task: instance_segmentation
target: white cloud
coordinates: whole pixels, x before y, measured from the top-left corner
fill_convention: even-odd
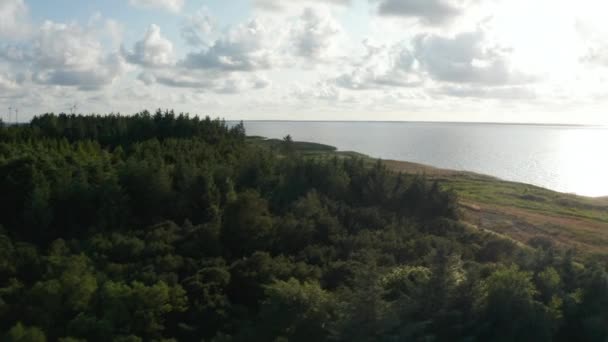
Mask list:
[[[76,24],[64,24],[47,21],[42,25],[28,44],[6,47],[1,55],[17,69],[25,69],[33,82],[40,84],[52,85],[73,86],[83,90],[89,90],[98,89],[113,82],[117,78],[124,73],[126,66],[122,57],[116,54],[106,54],[102,45],[97,38],[93,30],[85,29]]]
[[[129,0],[129,3],[133,6],[141,8],[153,8],[167,10],[173,12],[180,12],[184,4],[184,0]]]
[[[235,77],[229,78],[220,82],[218,87],[213,91],[220,93],[229,94],[233,94],[240,93],[245,91],[250,90],[264,89],[270,85],[270,81],[261,77],[256,76],[252,77]]]
[[[190,89],[200,92],[205,92],[223,94],[233,94],[266,88],[271,84],[270,80],[258,74],[260,70],[272,69],[282,57],[281,44],[284,40],[278,37],[276,31],[267,20],[257,18],[251,19],[244,23],[230,27],[223,32],[216,31],[214,21],[203,9],[193,16],[189,17],[186,25],[182,27],[182,35],[190,45],[198,47],[199,51],[189,53],[182,59],[175,63],[145,63],[140,56],[146,55],[147,41],[159,41],[160,33],[153,27],[144,39],[136,44],[134,51],[126,54],[129,61],[145,66],[163,66],[163,68],[156,68],[140,73],[137,79],[147,86],[158,84],[168,87]],[[168,51],[169,49],[157,49],[153,51]],[[211,35],[217,36],[214,40],[209,39]],[[151,52],[147,55],[156,55]],[[166,48],[169,44],[163,44]],[[164,58],[165,62],[170,59]]]
[[[580,44],[579,48],[581,55],[577,57],[587,66],[608,66],[608,25],[606,25],[605,13],[608,8],[608,3],[604,2],[598,2],[591,0],[581,0],[580,6],[576,6],[574,30],[575,35],[571,36],[575,42]],[[562,31],[556,37],[562,44],[565,43],[563,38],[564,34]],[[572,41],[567,41],[568,45],[572,45]],[[553,33],[555,34],[555,28],[551,27]]]
[[[137,79],[142,82],[146,85],[148,85],[148,86],[153,84],[156,82],[156,78],[154,74],[150,72],[143,72],[138,75]]]
[[[432,25],[440,25],[454,18],[463,14],[465,10],[474,0],[373,0],[378,2],[378,13],[383,16],[390,16],[412,18],[420,19],[424,23]]]
[[[585,54],[581,58],[582,62],[590,64],[608,67],[608,46],[601,43],[597,43],[599,44],[589,47]]]
[[[491,43],[481,29],[473,32],[462,32],[450,37],[436,34],[421,33],[406,41],[385,45],[375,46],[364,40],[366,54],[354,61],[337,77],[332,80],[336,86],[352,91],[391,90],[402,88],[419,89],[428,93],[458,97],[498,98],[502,99],[519,98],[534,99],[534,93],[524,86],[539,81],[539,77],[522,71],[512,64],[510,60],[511,50]]]
[[[112,19],[106,19],[104,25],[103,30],[103,34],[108,37],[111,43],[113,48],[119,48],[122,43],[124,30],[124,25],[117,21]]]
[[[537,96],[533,89],[522,86],[485,87],[479,87],[468,85],[448,85],[450,86],[441,87],[433,92],[454,97],[473,98],[498,99],[505,100],[520,100],[524,99],[531,100],[536,99]]]
[[[66,68],[83,69],[96,64],[98,60],[102,57],[103,51],[101,44],[92,33],[75,24],[64,24],[47,21],[42,25],[38,34],[33,43],[34,52],[33,55],[37,65],[44,68]]]
[[[266,10],[275,11],[282,10],[290,6],[296,6],[301,8],[303,4],[304,5],[317,4],[321,3],[327,5],[335,5],[346,6],[351,4],[353,2],[350,0],[292,0],[288,1],[284,0],[254,0],[254,5],[259,8]]]
[[[212,79],[203,75],[199,72],[189,72],[183,69],[166,69],[168,70],[154,71],[145,71],[138,76],[138,79],[148,85],[156,84],[156,83],[170,87],[183,88],[189,88],[204,89],[213,87]]]
[[[333,51],[336,47],[336,41],[337,35],[341,33],[342,29],[339,23],[332,15],[330,10],[326,7],[315,8],[309,7],[304,10],[302,14],[295,23],[289,38],[291,42],[293,51],[295,55],[318,60],[326,59]]]
[[[148,67],[166,67],[174,64],[175,56],[172,42],[161,35],[161,31],[159,26],[152,24],[148,29],[143,39],[136,42],[132,51],[122,51],[128,61],[133,64],[137,64]]]
[[[350,70],[335,79],[336,86],[352,90],[366,90],[395,87],[412,87],[421,86],[423,82],[419,69],[418,63],[411,51],[410,52],[404,44],[396,44],[392,47],[380,46],[373,46],[368,41],[364,41],[367,53]]]
[[[318,100],[326,101],[332,103],[338,102],[343,99],[343,95],[339,88],[334,85],[330,84],[326,82],[318,82],[311,87],[305,87],[299,86],[292,89],[290,96],[298,100],[308,102]]]
[[[7,61],[18,64],[31,58],[31,50],[26,48],[21,45],[5,45],[0,47],[0,58],[4,59]]]
[[[194,14],[186,17],[186,23],[181,28],[181,36],[190,46],[208,46],[210,37],[214,30],[215,30],[216,24],[214,20],[211,16],[204,8]]]
[[[133,24],[150,18],[143,17],[119,22],[96,13],[88,19],[75,17],[63,24],[48,21],[36,27],[29,25],[28,0],[0,0],[0,102],[53,110],[64,103],[78,101],[102,108],[104,103],[138,109],[163,101],[196,108],[201,98],[207,103],[216,103],[217,114],[231,113],[263,118],[287,112],[303,117],[312,112],[316,118],[359,111],[361,116],[417,110],[421,113],[478,110],[506,108],[515,102],[533,108],[575,107],[579,103],[603,105],[608,74],[608,26],[603,15],[608,6],[594,0],[581,0],[583,5],[547,0],[372,0],[252,0],[249,13],[239,13],[223,22],[205,10],[168,17],[184,21],[177,29],[182,41],[170,40],[166,27],[151,26],[122,48],[124,31],[132,40]],[[184,12],[185,0],[129,0],[130,5],[159,9],[155,22],[163,23],[169,12]],[[240,24],[231,22],[243,16],[247,18]],[[78,90],[96,90],[84,94]],[[214,8],[222,12],[223,4]],[[359,42],[368,38],[362,47]]]
[[[76,87],[80,90],[97,90],[114,82],[117,78],[125,72],[126,68],[125,63],[121,56],[114,54],[105,57],[89,67],[83,69],[73,68],[43,69],[34,73],[32,77],[33,81],[40,84],[66,86]]]
[[[7,74],[0,73],[0,91],[4,92],[11,91],[15,90],[19,88],[19,85],[16,80],[13,79]]]
[[[258,19],[253,19],[247,23],[239,25],[230,29],[226,34],[218,39],[208,48],[198,52],[188,54],[185,59],[180,64],[186,68],[201,69],[211,69],[227,71],[252,71],[271,68],[276,58],[277,49],[280,39],[277,39],[277,32],[268,28],[265,23]]]
[[[591,25],[590,23],[578,21],[576,29],[577,35],[576,37],[577,41],[583,45],[579,57],[581,63],[582,61],[585,65],[598,66],[608,66],[608,45],[607,41],[608,37],[608,32],[600,30],[597,25]]]
[[[535,81],[535,76],[525,74],[512,68],[509,59],[510,50],[488,44],[482,31],[460,33],[452,37],[445,37],[433,34],[422,34],[414,39],[414,54],[424,70],[435,80],[439,81],[459,83],[475,83],[489,86],[494,85],[516,84],[527,83]]]
[[[29,32],[29,24],[28,9],[24,0],[2,0],[0,3],[0,38],[14,39],[23,37]]]
[[[183,67],[197,69],[220,70],[228,72],[239,71],[250,72],[271,69],[288,64],[294,66],[292,57],[301,57],[313,61],[320,61],[327,62],[338,55],[338,44],[343,36],[343,29],[326,6],[307,7],[296,16],[287,16],[278,20],[274,17],[255,17],[244,23],[229,27],[225,32],[221,33],[216,30],[213,19],[204,11],[188,18],[188,22],[182,29],[182,35],[190,45],[200,47],[200,51],[188,53],[184,59],[177,64]],[[212,40],[211,36],[219,36]]]
[[[205,70],[192,70],[181,68],[168,69],[144,72],[138,76],[139,80],[148,85],[157,83],[165,86],[179,88],[191,88],[199,91],[228,94],[233,94],[251,90],[263,89],[270,85],[270,81],[265,78],[255,75],[247,75],[240,73],[227,75],[223,73]]]

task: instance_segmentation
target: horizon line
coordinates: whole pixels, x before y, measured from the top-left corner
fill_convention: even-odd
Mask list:
[[[608,128],[608,123],[604,124],[596,123],[567,123],[551,122],[547,123],[539,122],[516,122],[494,121],[457,121],[425,120],[317,120],[295,119],[228,119],[217,115],[215,118],[229,122],[284,122],[305,123],[309,122],[314,123],[409,123],[432,124],[463,124],[486,125],[493,125],[544,126],[569,127]],[[28,124],[32,120],[12,121],[5,121],[0,118],[5,126]],[[111,114],[116,114],[122,116],[130,116],[130,114],[113,113],[103,114],[73,114],[78,115],[99,115],[103,116]],[[200,117],[206,116],[212,118],[214,117],[211,115],[193,114]],[[191,115],[191,113],[180,113]],[[66,113],[57,113],[60,114],[68,114]]]
[[[503,122],[481,121],[435,121],[413,120],[301,120],[279,119],[240,119],[230,120],[226,119],[226,121],[235,122],[233,121],[254,122],[292,122],[296,123],[300,122],[304,123],[308,122],[329,123],[417,123],[440,124],[468,124],[491,125],[518,125],[541,126],[560,126],[581,127],[585,127],[608,128],[608,124],[601,124],[583,123],[579,124],[575,123],[555,123],[525,122]]]

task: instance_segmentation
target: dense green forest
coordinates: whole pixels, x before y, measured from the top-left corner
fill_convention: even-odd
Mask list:
[[[222,121],[158,111],[130,116],[41,115],[24,126],[0,126],[0,335],[7,341],[604,341],[608,340],[608,277],[606,260],[587,258],[555,248],[549,240],[535,239],[527,246],[459,222],[458,201],[454,193],[417,176],[391,173],[380,162],[371,166],[354,157],[316,158],[299,153],[290,139],[270,147],[247,140],[243,124],[229,125]]]

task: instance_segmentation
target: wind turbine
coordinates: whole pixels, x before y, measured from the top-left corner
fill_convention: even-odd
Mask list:
[[[19,110],[17,107],[15,110],[15,124],[17,125],[19,123],[19,119],[18,114],[19,114]]]
[[[12,109],[11,105],[10,107],[9,105],[8,110],[9,110],[7,119],[6,123],[9,124],[11,119]]]

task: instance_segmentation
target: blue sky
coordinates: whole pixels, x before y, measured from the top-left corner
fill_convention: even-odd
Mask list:
[[[77,0],[32,0],[27,2],[33,21],[39,23],[49,20],[66,23],[75,21],[85,26],[92,17],[99,14],[105,18],[110,18],[125,25],[125,42],[135,41],[144,33],[152,22],[163,26],[163,34],[179,45],[183,43],[180,39],[180,26],[183,20],[182,15],[177,15],[161,7],[140,8],[130,5],[128,1],[120,0],[87,1]],[[193,13],[201,9],[205,9],[212,13],[219,23],[228,26],[246,20],[251,10],[251,2],[246,0],[232,0],[228,1],[214,0],[212,1],[193,1],[185,2],[182,9],[183,13]]]
[[[106,17],[113,18],[122,22],[137,25],[143,25],[144,28],[151,23],[160,23],[173,18],[174,24],[178,24],[179,16],[170,16],[163,7],[143,9],[130,5],[129,1],[121,0],[88,1],[74,0],[32,0],[26,2],[30,10],[32,18],[37,21],[51,20],[59,22],[68,22],[74,20],[85,22],[93,15],[98,12]],[[232,0],[228,1],[215,0],[211,1],[193,1],[185,2],[181,10],[185,13],[191,13],[203,8],[207,8],[216,15],[219,20],[228,24],[241,21],[247,18],[251,9],[251,2],[246,0]]]
[[[165,0],[117,0],[95,1],[65,0],[0,0],[0,108],[20,107],[24,120],[43,112],[61,112],[76,104],[81,112],[111,112],[132,113],[143,109],[172,108],[181,111],[235,119],[483,121],[579,123],[608,124],[605,112],[608,87],[608,27],[602,15],[608,6],[598,1],[502,0],[238,0],[223,1]]]

